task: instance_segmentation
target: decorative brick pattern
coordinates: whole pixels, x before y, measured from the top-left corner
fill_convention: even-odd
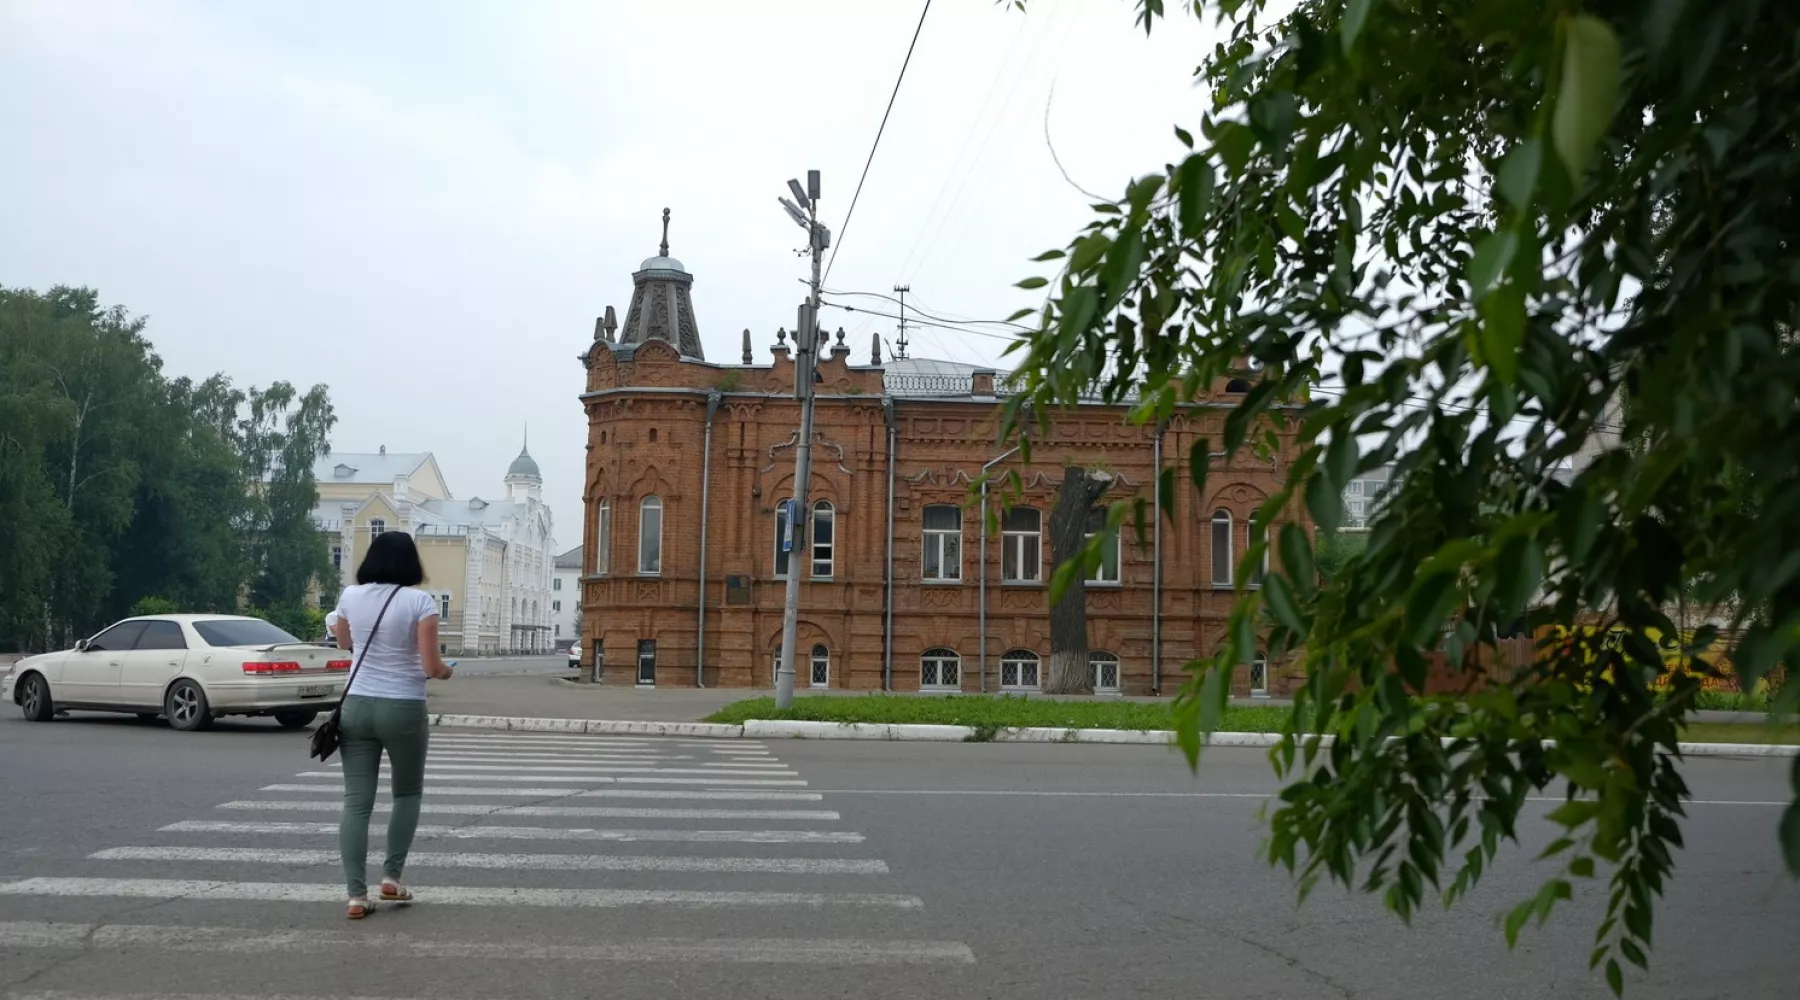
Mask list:
[[[983,549],[978,501],[970,486],[997,455],[998,412],[991,381],[960,393],[894,397],[896,447],[890,457],[882,369],[850,365],[843,351],[821,362],[810,500],[829,499],[836,511],[832,580],[804,583],[796,662],[797,684],[809,681],[807,654],[818,644],[830,650],[830,686],[864,691],[884,688],[888,481],[893,462],[893,690],[919,689],[921,653],[940,647],[959,653],[961,689],[998,691],[1003,653],[1030,649],[1049,664],[1047,584],[1003,581],[999,507],[1007,502],[1036,506],[1047,519],[1066,462],[1117,476],[1106,502],[1142,499],[1147,517],[1155,492],[1154,428],[1130,424],[1124,408],[1088,404],[1057,413],[1047,432],[1037,433],[1029,465],[1015,455],[995,464],[988,508],[986,665],[983,669],[980,604]],[[628,348],[598,340],[590,353],[585,407],[589,423],[582,586],[584,642],[604,655],[603,682],[632,683],[640,640],[656,641],[656,684],[688,687],[696,682],[701,520],[707,521],[705,685],[769,688],[781,631],[784,582],[775,575],[776,504],[791,494],[798,413],[792,356],[777,351],[772,366],[723,366],[684,357],[657,340]],[[1220,442],[1226,407],[1204,403],[1178,412],[1162,432],[1162,466],[1174,470],[1176,502],[1161,526],[1161,693],[1174,693],[1184,678],[1182,664],[1222,643],[1234,593],[1212,586],[1212,515],[1229,511],[1234,559],[1247,551],[1249,518],[1279,486],[1293,452],[1288,428],[1276,426],[1281,448],[1269,456],[1214,457],[1203,494],[1192,485],[1187,461],[1201,441]],[[1153,694],[1153,554],[1148,525],[1143,545],[1128,521],[1121,543],[1121,581],[1089,588],[1090,646],[1116,656],[1121,694]],[[923,507],[951,503],[963,507],[960,582],[923,582]],[[659,574],[639,575],[640,509],[650,494],[662,501]],[[711,429],[711,496],[701,495],[708,393],[725,389]],[[1267,672],[1270,694],[1283,695],[1292,679],[1276,665]],[[603,499],[610,505],[610,537],[602,539],[597,515]],[[744,578],[748,587],[727,600],[727,576]],[[1044,582],[1052,571],[1047,534],[1041,541]],[[1275,520],[1307,522],[1297,503]],[[1249,693],[1249,665],[1234,680],[1238,693]],[[605,573],[596,573],[598,545],[608,545]]]

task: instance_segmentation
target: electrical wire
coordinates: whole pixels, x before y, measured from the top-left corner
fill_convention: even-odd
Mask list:
[[[928,310],[909,305],[907,319],[909,323],[915,314],[946,324],[963,324],[1000,326],[1024,332],[1036,331],[1036,327],[1011,321],[997,320],[984,320],[944,314],[936,310]],[[822,295],[856,296],[881,299],[896,304],[903,304],[899,298],[882,293],[844,290],[822,289]]]
[[[828,277],[842,244],[883,134],[895,103],[931,4],[932,0],[925,0],[923,9],[882,119],[845,218],[832,248],[831,256],[826,265],[824,276]]]

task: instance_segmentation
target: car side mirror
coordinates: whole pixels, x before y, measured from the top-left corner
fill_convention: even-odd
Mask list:
[[[78,641],[75,646],[75,651],[80,652],[86,651],[89,646],[89,640],[84,638]]]

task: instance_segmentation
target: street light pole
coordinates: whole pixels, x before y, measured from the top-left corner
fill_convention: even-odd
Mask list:
[[[820,194],[820,174],[811,170],[804,190],[797,181],[788,181],[791,192],[805,203],[805,214],[786,199],[780,199],[791,218],[808,232],[812,268],[809,300],[800,307],[796,341],[795,395],[802,408],[796,449],[793,495],[787,514],[788,560],[780,659],[775,678],[777,709],[787,709],[793,702],[795,682],[794,666],[802,567],[810,567],[809,533],[811,514],[807,498],[810,481],[814,412],[822,258],[829,243],[829,232],[817,222],[817,204]]]

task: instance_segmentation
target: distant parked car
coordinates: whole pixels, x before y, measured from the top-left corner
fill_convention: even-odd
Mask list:
[[[43,723],[68,710],[134,713],[143,718],[166,717],[171,727],[183,731],[202,730],[225,715],[272,716],[282,727],[301,728],[311,724],[323,708],[341,698],[352,661],[345,654],[321,644],[301,641],[261,618],[220,615],[158,615],[126,619],[77,644],[74,649],[28,657],[12,665],[0,683],[0,694],[20,707],[26,719]]]
[[[578,640],[569,647],[568,654],[568,665],[570,669],[579,669],[581,662],[581,645]]]

